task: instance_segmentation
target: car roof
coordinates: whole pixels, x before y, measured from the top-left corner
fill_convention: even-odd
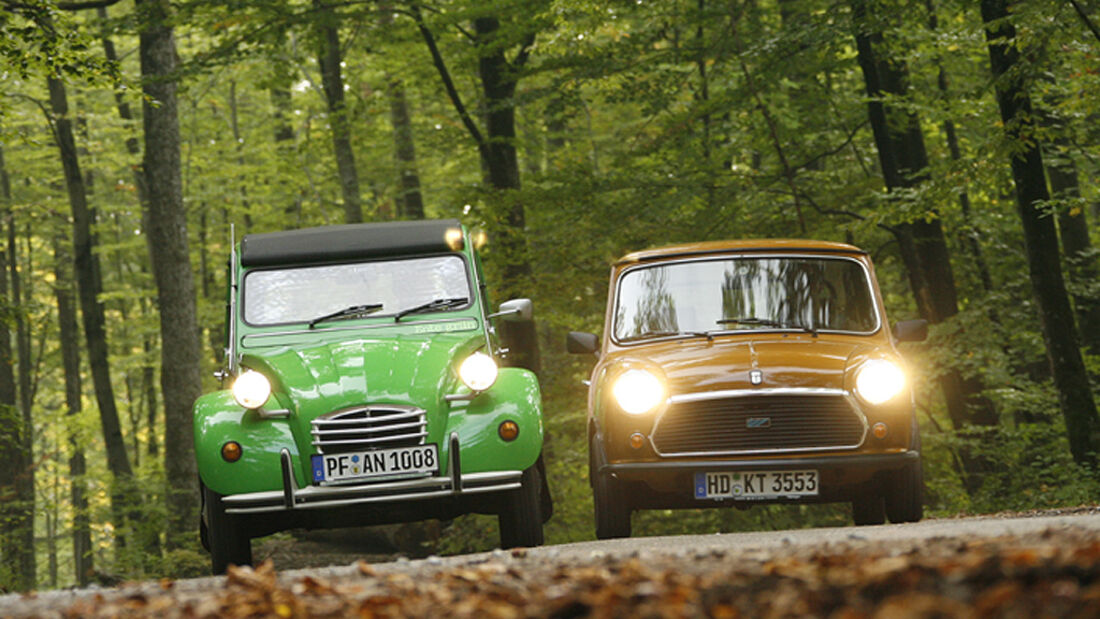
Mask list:
[[[241,241],[241,265],[248,267],[327,262],[365,258],[454,251],[446,242],[445,234],[451,229],[462,229],[458,219],[445,219],[335,225],[247,235]]]
[[[661,259],[719,253],[825,253],[848,254],[866,254],[867,252],[853,245],[835,242],[803,239],[751,239],[749,240],[734,240],[712,241],[679,244],[633,252],[621,257],[615,264],[619,265]]]

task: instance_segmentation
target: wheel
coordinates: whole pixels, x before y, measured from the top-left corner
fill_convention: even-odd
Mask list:
[[[596,535],[597,539],[627,538],[631,536],[631,509],[626,497],[621,491],[616,481],[609,474],[600,473],[598,465],[590,468],[590,475],[592,479]],[[598,463],[603,461],[594,438],[590,448],[590,452]]]
[[[885,522],[884,500],[877,492],[856,498],[852,502],[852,510],[853,520],[856,526],[873,525],[879,525]]]
[[[885,512],[891,523],[918,522],[923,516],[923,469],[919,459],[913,464],[909,465],[889,476],[889,480],[884,493]]]
[[[517,547],[535,547],[544,543],[542,509],[541,505],[542,481],[537,462],[523,472],[521,479],[521,488],[512,491],[498,517],[501,547],[505,549]]]
[[[252,564],[251,541],[238,519],[230,514],[226,514],[221,495],[202,485],[204,525],[200,525],[200,534],[205,530],[205,544],[210,550],[212,574],[224,574],[229,564],[248,565]]]

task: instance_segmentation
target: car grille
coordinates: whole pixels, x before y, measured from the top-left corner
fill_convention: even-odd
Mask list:
[[[866,429],[865,420],[843,394],[756,394],[743,396],[673,402],[658,420],[652,437],[655,450],[661,455],[716,454],[739,454],[855,448],[862,444]]]
[[[426,410],[417,407],[394,405],[364,406],[333,412],[312,420],[312,444],[319,453],[342,453],[372,449],[414,446],[424,443],[426,436]]]

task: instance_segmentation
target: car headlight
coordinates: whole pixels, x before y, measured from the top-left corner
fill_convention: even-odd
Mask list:
[[[236,378],[232,387],[232,394],[237,403],[248,409],[255,409],[265,405],[271,394],[271,383],[262,373],[251,370],[246,370]]]
[[[496,363],[490,356],[480,352],[475,352],[462,362],[458,370],[459,376],[463,383],[473,391],[478,392],[487,390],[495,381],[498,375],[498,368]]]
[[[856,391],[860,398],[872,405],[882,404],[890,400],[903,391],[906,385],[906,377],[904,371],[897,364],[890,361],[878,359],[865,362],[857,372],[855,381]]]
[[[655,408],[665,400],[666,396],[665,386],[659,378],[649,371],[638,369],[632,369],[625,372],[616,379],[611,391],[619,406],[627,413],[637,415],[645,413]]]

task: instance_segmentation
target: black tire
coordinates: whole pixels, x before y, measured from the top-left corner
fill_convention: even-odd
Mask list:
[[[225,573],[228,565],[252,565],[251,540],[238,518],[226,513],[221,495],[202,485],[204,527],[200,525],[200,530],[205,529],[205,540],[210,552],[212,573],[216,575]]]
[[[852,512],[854,524],[858,526],[875,525],[879,525],[884,524],[886,519],[883,498],[877,493],[873,493],[858,497],[852,501]]]
[[[530,547],[541,546],[544,542],[542,509],[541,505],[542,481],[537,462],[523,472],[521,479],[521,488],[510,492],[498,517],[501,547],[505,549],[519,547]]]
[[[884,494],[885,513],[891,523],[917,522],[923,518],[923,471],[920,459],[914,463],[890,475]]]
[[[590,473],[593,491],[595,527],[597,539],[629,538],[631,534],[631,508],[624,493],[620,489],[617,481],[608,474],[599,471],[603,459],[594,438],[590,446],[590,451],[597,465],[590,468]]]

